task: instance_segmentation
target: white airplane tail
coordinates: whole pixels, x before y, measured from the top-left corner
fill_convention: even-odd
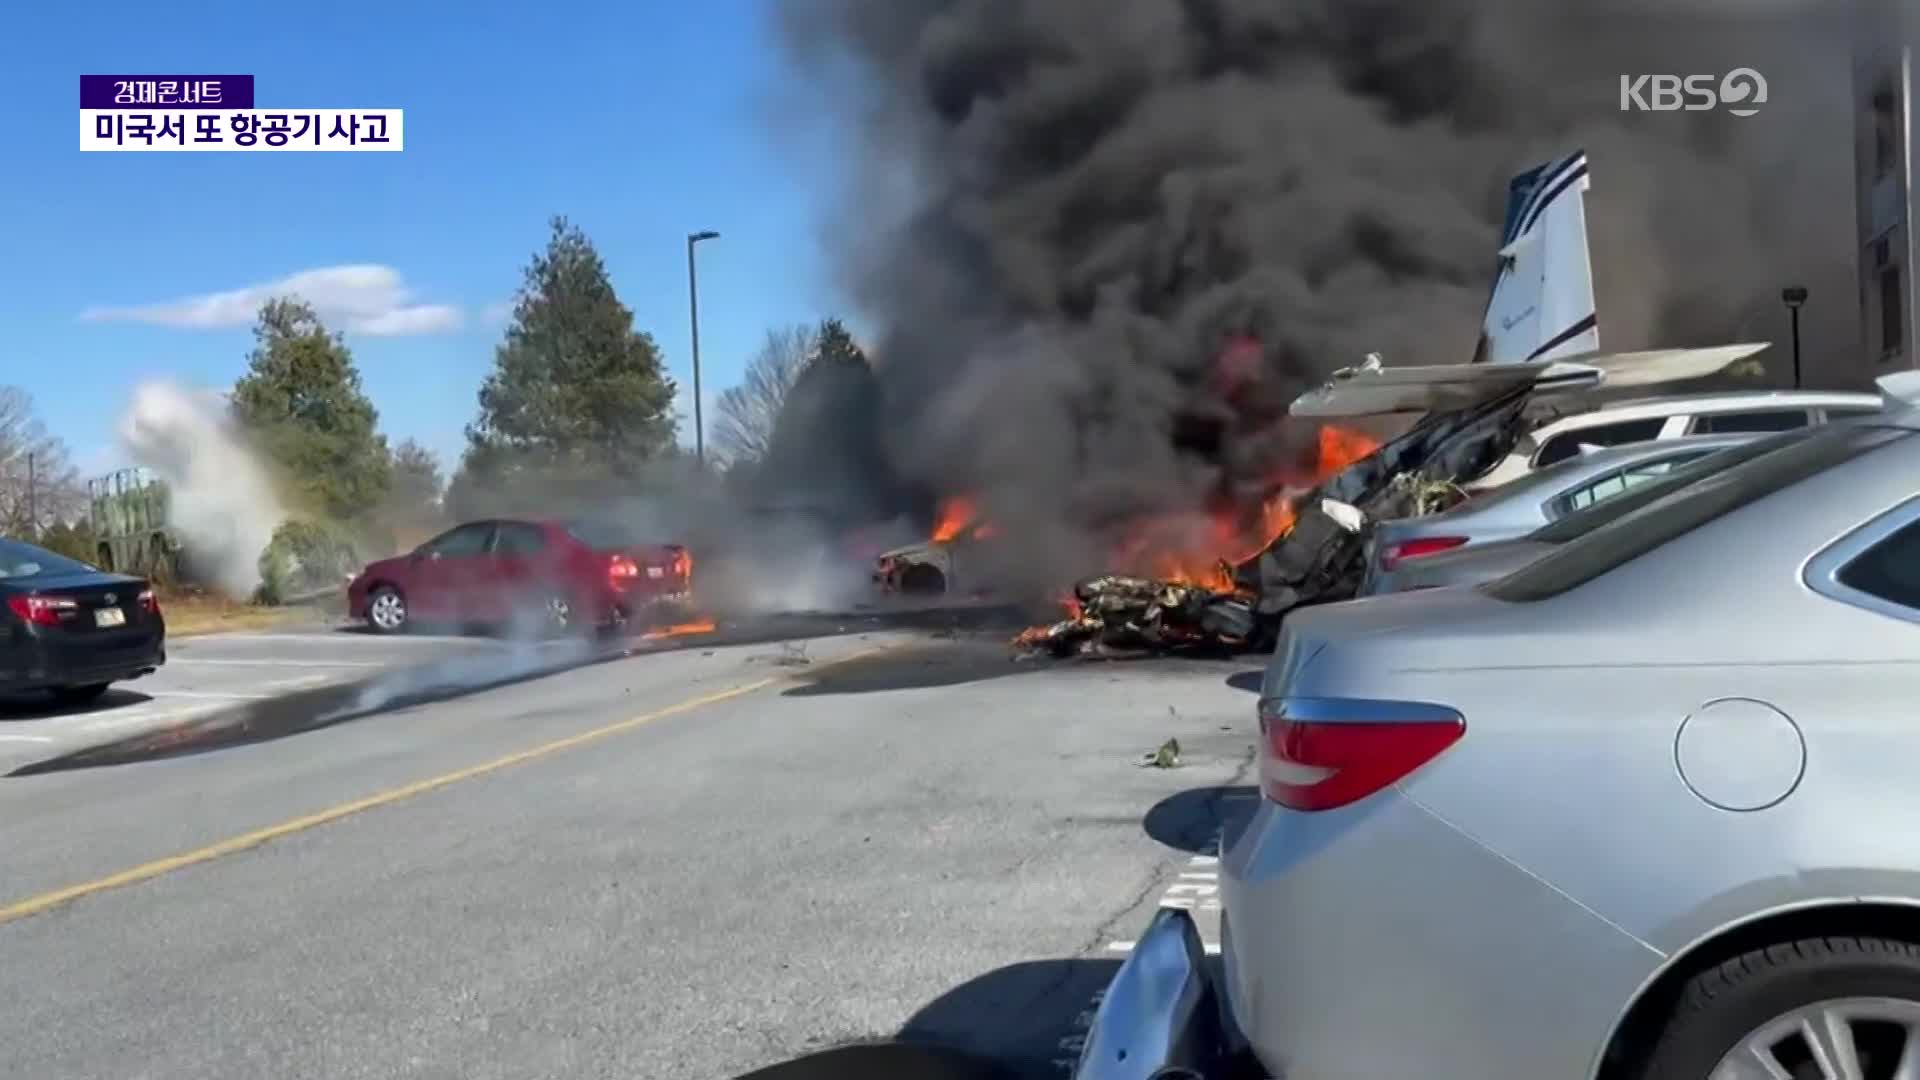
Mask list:
[[[1590,183],[1586,153],[1582,150],[1560,160],[1528,170],[1511,181],[1496,275],[1474,362],[1521,363],[1594,353],[1600,348],[1584,202]]]
[[[1703,377],[1768,347],[1765,343],[1601,354],[1584,201],[1590,186],[1586,154],[1582,151],[1522,173],[1512,180],[1494,284],[1471,363],[1415,367],[1384,366],[1376,354],[1359,367],[1339,370],[1328,383],[1297,398],[1290,410],[1293,415],[1328,418],[1400,412],[1462,409],[1526,387],[1535,395],[1575,393],[1592,389],[1648,386]]]

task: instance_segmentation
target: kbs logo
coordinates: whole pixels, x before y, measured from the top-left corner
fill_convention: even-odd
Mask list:
[[[1622,111],[1704,111],[1724,106],[1733,116],[1748,117],[1755,115],[1768,98],[1768,81],[1757,71],[1750,68],[1737,68],[1723,76],[1699,75],[1620,75],[1620,107]]]

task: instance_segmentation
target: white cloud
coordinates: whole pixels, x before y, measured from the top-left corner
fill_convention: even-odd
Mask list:
[[[516,308],[516,300],[508,299],[486,305],[480,312],[480,321],[483,325],[494,326],[503,325],[510,321]]]
[[[306,300],[328,326],[371,336],[398,336],[428,334],[458,329],[463,322],[461,309],[452,305],[418,304],[396,269],[378,265],[345,265],[303,271],[276,281],[152,304],[121,307],[92,307],[80,315],[85,321],[124,321],[191,329],[216,329],[251,325],[266,300],[291,296]]]

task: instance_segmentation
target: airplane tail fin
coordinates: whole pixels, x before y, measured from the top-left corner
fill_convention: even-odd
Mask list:
[[[1584,200],[1590,185],[1586,153],[1581,150],[1565,158],[1526,171],[1511,182],[1496,277],[1473,362],[1504,364],[1556,359],[1598,352],[1599,340]]]

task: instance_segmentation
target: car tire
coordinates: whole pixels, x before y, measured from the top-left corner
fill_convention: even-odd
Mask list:
[[[1810,1055],[1833,1051],[1812,1045],[1804,1031],[1821,1031],[1829,1021],[1841,1022],[1868,1066],[1860,1075],[1891,1075],[1890,1053],[1896,1060],[1908,1032],[1920,1031],[1920,945],[1876,938],[1833,937],[1804,939],[1749,952],[1695,975],[1686,985],[1639,1078],[1643,1080],[1708,1080],[1736,1053],[1756,1063],[1772,1059],[1781,1075],[1795,1075],[1819,1059]]]
[[[542,631],[546,637],[563,638],[577,633],[584,612],[581,606],[564,592],[549,592],[541,599],[539,608]]]
[[[369,596],[367,607],[367,618],[369,626],[378,634],[399,634],[410,628],[411,622],[410,611],[403,593],[398,588],[383,585],[375,588]]]
[[[89,704],[102,696],[109,687],[111,683],[102,682],[98,683],[59,687],[51,691],[52,696],[57,705],[68,706]]]

